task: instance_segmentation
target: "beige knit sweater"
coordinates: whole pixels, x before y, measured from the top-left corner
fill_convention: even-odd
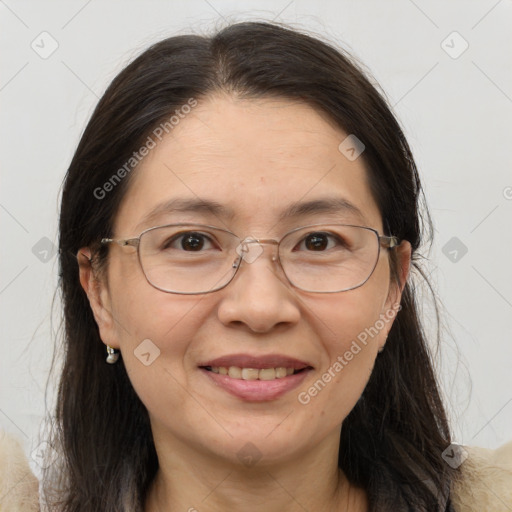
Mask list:
[[[512,442],[509,443],[496,450],[466,447],[468,457],[460,467],[463,477],[460,481],[454,484],[452,496],[456,512],[512,512]],[[28,462],[18,441],[12,437],[0,432],[0,512],[39,512],[39,497],[38,481],[29,468]]]
[[[39,486],[38,481],[30,469],[20,444],[16,439],[0,431],[0,512],[28,512],[39,511]]]

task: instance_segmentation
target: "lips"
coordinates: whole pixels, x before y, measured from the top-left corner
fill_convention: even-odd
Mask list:
[[[296,387],[302,382],[313,367],[306,362],[282,355],[276,354],[261,356],[255,356],[243,354],[237,354],[218,358],[200,363],[199,368],[209,380],[232,395],[247,401],[264,401],[275,400]]]

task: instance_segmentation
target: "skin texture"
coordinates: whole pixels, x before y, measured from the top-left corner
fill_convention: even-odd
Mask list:
[[[111,245],[107,271],[97,280],[85,256],[91,256],[87,247],[79,251],[81,283],[88,295],[104,343],[119,348],[133,386],[149,412],[160,468],[146,503],[146,511],[170,510],[225,511],[367,510],[365,492],[351,487],[337,466],[341,424],[360,397],[393,321],[389,322],[306,406],[297,401],[299,392],[307,390],[348,349],[354,339],[400,301],[401,287],[390,280],[388,251],[382,250],[375,272],[363,286],[343,293],[311,294],[290,286],[272,256],[276,248],[267,245],[263,254],[252,263],[243,263],[236,277],[226,288],[209,294],[187,296],[161,292],[148,284],[140,268],[135,248]],[[337,148],[347,135],[320,113],[304,104],[283,99],[242,100],[219,94],[203,100],[140,164],[116,217],[114,237],[135,237],[148,227],[176,222],[194,222],[227,228],[241,237],[280,238],[294,227],[323,222],[341,222],[372,227],[382,233],[382,219],[369,188],[362,157],[350,162]],[[271,402],[246,402],[213,385],[198,367],[199,362],[234,353],[264,354],[279,353],[305,361],[314,368],[300,387]],[[203,213],[166,213],[144,224],[140,220],[159,203],[176,197],[214,200],[233,209],[234,217],[226,218]],[[347,212],[311,214],[278,222],[278,214],[292,202],[339,196],[359,207],[365,218]],[[133,352],[144,339],[151,339],[161,352],[150,366],[144,366]],[[250,441],[262,457],[252,466],[243,465],[236,453]],[[409,271],[411,245],[404,240],[398,249],[403,287]]]

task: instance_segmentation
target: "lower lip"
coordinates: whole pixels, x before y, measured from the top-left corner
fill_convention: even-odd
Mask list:
[[[267,381],[263,380],[250,380],[236,379],[200,368],[213,383],[235,396],[244,400],[258,402],[275,400],[297,387],[304,381],[311,369],[306,369],[298,373],[281,378]]]

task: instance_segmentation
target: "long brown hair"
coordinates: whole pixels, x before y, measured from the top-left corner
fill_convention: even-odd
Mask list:
[[[141,511],[145,496],[159,466],[146,410],[133,389],[122,361],[112,366],[105,364],[105,351],[87,299],[78,279],[77,250],[85,246],[97,246],[101,237],[110,237],[116,212],[130,182],[131,173],[116,183],[104,198],[97,192],[143,143],[155,127],[191,98],[200,99],[219,90],[242,98],[277,97],[302,101],[326,114],[347,133],[354,133],[365,145],[364,157],[372,193],[382,214],[386,234],[411,242],[413,273],[421,277],[418,249],[432,233],[429,213],[421,214],[422,191],[417,170],[405,136],[381,94],[349,56],[316,38],[276,24],[248,22],[228,26],[209,38],[194,35],[171,37],[152,46],[132,62],[114,79],[95,109],[76,150],[65,179],[60,216],[60,287],[64,309],[63,367],[58,393],[53,444],[60,456],[48,470],[46,496],[52,508],[66,512],[88,512]],[[405,284],[400,311],[389,334],[385,351],[378,357],[366,389],[342,426],[338,464],[352,483],[366,489],[372,511],[420,510],[429,512],[450,510],[449,488],[453,474],[440,455],[450,443],[450,433],[424,331],[421,324],[413,284]],[[107,250],[100,248],[96,256],[99,269],[107,260]],[[396,261],[391,258],[392,270],[397,275]]]

